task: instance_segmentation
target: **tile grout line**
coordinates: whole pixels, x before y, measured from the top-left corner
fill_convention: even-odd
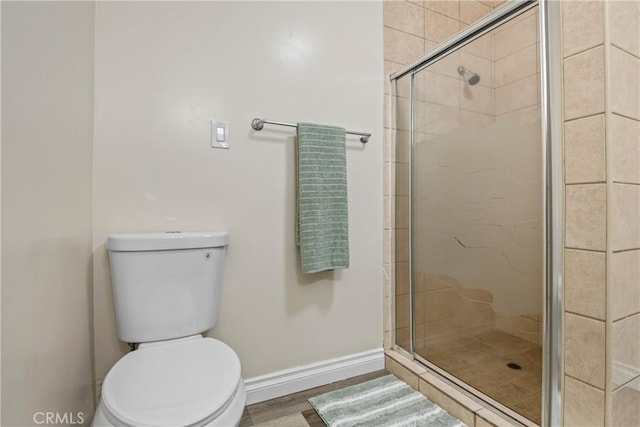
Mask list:
[[[570,55],[563,57],[563,61],[565,61],[573,59],[578,56],[599,48],[602,47],[604,48],[604,43],[599,43],[598,45],[592,46],[578,52],[570,54]]]

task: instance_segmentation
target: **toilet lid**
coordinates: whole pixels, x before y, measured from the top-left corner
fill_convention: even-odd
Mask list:
[[[102,397],[105,408],[120,422],[133,426],[187,426],[196,424],[218,412],[223,411],[233,397],[240,380],[240,362],[234,351],[224,343],[211,338],[200,338],[144,348],[129,353],[115,364],[105,379],[102,391]]]

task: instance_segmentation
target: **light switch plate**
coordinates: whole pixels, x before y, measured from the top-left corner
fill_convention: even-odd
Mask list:
[[[229,127],[228,122],[221,121],[213,119],[215,120],[211,120],[211,148],[221,148],[228,149],[230,145]]]

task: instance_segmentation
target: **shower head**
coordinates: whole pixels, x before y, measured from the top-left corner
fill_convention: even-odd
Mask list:
[[[471,86],[476,85],[480,80],[480,76],[477,74],[468,70],[463,66],[459,66],[458,69],[458,73],[464,77]]]

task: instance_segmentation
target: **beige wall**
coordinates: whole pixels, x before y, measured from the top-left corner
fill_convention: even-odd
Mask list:
[[[93,409],[91,335],[91,181],[93,82],[93,41],[94,7],[92,3],[32,3],[2,2],[2,358],[2,426],[32,425],[34,411],[53,411],[78,418],[77,412],[83,412],[85,421],[90,419]]]
[[[565,392],[564,421],[566,426],[600,425],[617,426],[640,425],[640,278],[640,80],[640,2],[636,1],[566,2],[563,6],[565,189],[566,240],[565,259]]]
[[[100,380],[127,349],[116,337],[105,241],[108,232],[183,230],[228,230],[230,235],[219,322],[210,334],[230,344],[241,357],[244,378],[380,347],[382,343],[381,236],[370,231],[382,228],[382,198],[379,190],[382,179],[382,5],[368,2],[252,2],[100,3],[96,5],[95,117],[94,150],[94,254],[96,374]],[[310,121],[337,125],[374,134],[365,147],[354,137],[347,137],[351,268],[308,276],[301,274],[294,238],[294,130],[270,126],[258,134],[250,129],[250,120],[255,117],[286,121]],[[231,149],[225,150],[209,148],[211,118],[230,121]]]

